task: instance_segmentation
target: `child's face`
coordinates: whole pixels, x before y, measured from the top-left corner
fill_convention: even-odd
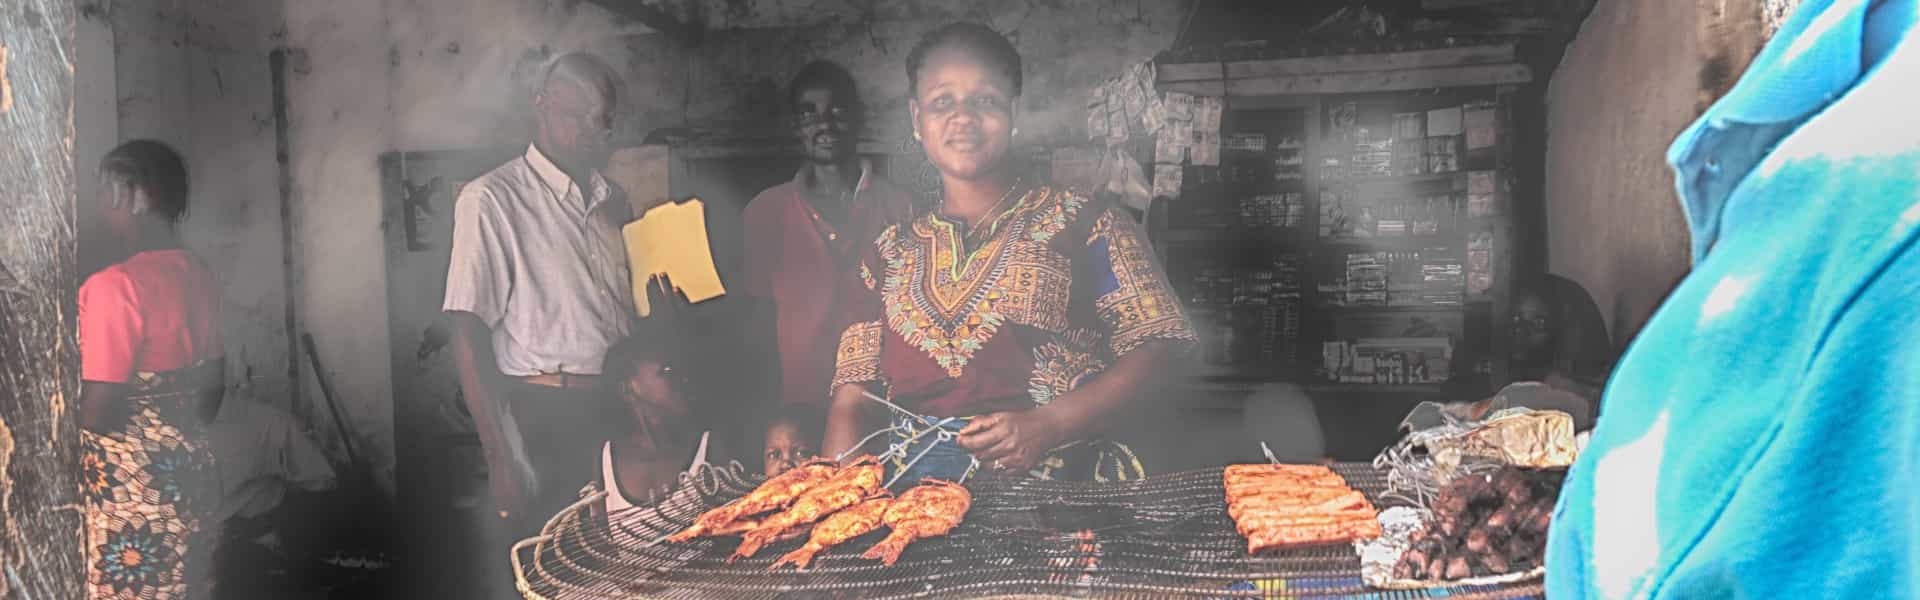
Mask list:
[[[672,368],[655,361],[641,361],[627,379],[623,394],[630,408],[638,414],[654,417],[681,417],[687,415],[688,407],[683,395],[679,374]]]
[[[806,440],[794,424],[786,422],[777,422],[768,429],[764,459],[764,469],[766,476],[771,477],[795,467],[816,455],[814,445]]]

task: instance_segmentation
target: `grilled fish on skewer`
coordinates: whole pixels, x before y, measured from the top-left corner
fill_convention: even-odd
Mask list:
[[[830,459],[819,459],[789,470],[768,480],[751,492],[734,501],[711,510],[697,518],[692,526],[668,538],[670,542],[684,542],[698,537],[723,534],[715,532],[725,529],[734,532],[742,531],[737,527],[728,527],[731,523],[742,518],[786,507],[807,490],[826,481],[838,470]]]
[[[883,522],[893,530],[888,536],[863,554],[864,558],[881,560],[884,565],[893,565],[907,546],[915,540],[945,535],[960,523],[971,504],[971,494],[962,486],[949,482],[928,478],[921,484],[902,493],[886,511]]]
[[[742,542],[735,552],[734,558],[751,557],[762,547],[786,530],[811,524],[841,509],[853,505],[870,496],[880,488],[884,472],[883,467],[875,457],[864,456],[843,468],[830,479],[810,489],[793,502],[786,510],[762,520],[758,527],[744,535]]]
[[[813,527],[811,536],[806,545],[783,556],[770,566],[769,571],[785,564],[792,564],[803,570],[809,566],[811,561],[819,552],[881,528],[886,511],[896,500],[885,495],[869,499],[833,514]]]

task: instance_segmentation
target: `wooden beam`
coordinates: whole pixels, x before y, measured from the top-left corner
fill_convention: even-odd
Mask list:
[[[1231,62],[1225,65],[1226,79],[1237,79],[1270,76],[1312,75],[1317,74],[1417,69],[1458,66],[1512,63],[1516,61],[1515,44],[1507,44],[1387,53],[1353,54],[1305,58]]]
[[[1558,35],[1571,33],[1577,24],[1555,19],[1531,17],[1501,17],[1497,18],[1478,18],[1451,20],[1447,19],[1416,19],[1408,24],[1408,32],[1422,34],[1440,34],[1460,36],[1515,36]]]
[[[642,0],[588,0],[618,15],[633,19],[659,32],[679,41],[691,44],[699,42],[703,30],[698,24],[683,23],[660,8],[647,3]]]
[[[0,577],[7,581],[2,597],[43,599],[82,598],[85,575],[80,504],[79,436],[74,417],[78,410],[74,325],[76,198],[73,154],[76,2],[32,2],[0,10],[0,37],[8,47],[4,79],[11,88],[12,106],[0,126],[0,200],[0,221],[8,224],[8,242],[0,245],[0,271],[12,274],[0,294],[0,436],[11,440],[0,445]]]
[[[1156,67],[1156,77],[1161,82],[1198,81],[1255,77],[1397,70],[1470,65],[1514,63],[1517,59],[1515,44],[1502,44],[1396,52],[1351,54],[1228,62],[1224,64],[1216,62],[1162,64]]]
[[[1423,10],[1445,10],[1470,7],[1494,5],[1502,5],[1511,4],[1514,0],[1421,0],[1421,6]]]
[[[1531,70],[1524,64],[1503,64],[1382,71],[1263,77],[1230,80],[1171,82],[1160,86],[1166,90],[1213,96],[1255,96],[1359,93],[1525,83],[1532,80]]]
[[[1161,82],[1191,81],[1202,80],[1217,80],[1223,78],[1224,74],[1221,62],[1202,62],[1200,63],[1172,63],[1155,65],[1156,79]]]

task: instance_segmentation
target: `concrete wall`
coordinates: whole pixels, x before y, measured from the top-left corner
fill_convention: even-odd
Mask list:
[[[301,329],[313,332],[336,390],[349,404],[350,421],[391,477],[393,452],[391,336],[417,336],[417,331],[389,332],[377,156],[386,151],[452,149],[526,143],[531,134],[525,85],[531,66],[552,53],[585,48],[619,66],[627,77],[623,127],[637,131],[673,126],[749,129],[770,127],[781,104],[781,88],[798,66],[815,57],[839,60],[861,78],[880,140],[897,145],[906,139],[904,55],[920,34],[952,19],[977,18],[1013,35],[1028,60],[1020,135],[1028,144],[1074,140],[1085,91],[1126,65],[1143,61],[1170,44],[1182,17],[1179,3],[1058,0],[1043,2],[993,1],[954,6],[934,1],[891,3],[870,13],[830,2],[800,3],[778,0],[700,4],[699,19],[741,29],[709,32],[700,47],[686,48],[590,4],[541,0],[362,0],[350,2],[286,3],[287,45],[304,50],[306,58],[292,76],[292,155],[297,200],[294,215]]]
[[[79,261],[83,273],[90,273],[116,258],[96,213],[101,190],[96,169],[100,157],[121,141],[148,137],[168,143],[184,154],[192,177],[189,217],[182,226],[187,245],[215,272],[222,288],[222,330],[228,352],[230,398],[262,401],[286,407],[289,389],[283,252],[267,52],[276,43],[281,21],[279,3],[242,0],[171,0],[151,2],[102,2],[82,2],[78,29],[75,157],[79,199]]]
[[[1601,0],[1568,49],[1549,87],[1546,210],[1549,270],[1583,284],[1596,299],[1617,345],[1628,342],[1672,285],[1690,268],[1689,237],[1664,157],[1671,140],[1734,81],[1760,45],[1760,2],[1732,0]]]

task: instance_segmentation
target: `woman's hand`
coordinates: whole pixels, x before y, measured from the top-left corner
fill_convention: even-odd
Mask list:
[[[1063,423],[1044,406],[1013,412],[999,412],[975,418],[959,432],[958,442],[974,454],[977,459],[997,469],[1024,471],[1033,468],[1048,452],[1064,443],[1069,433]]]

